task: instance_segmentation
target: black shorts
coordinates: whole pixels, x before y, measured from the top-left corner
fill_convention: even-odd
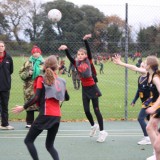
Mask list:
[[[102,96],[102,95],[97,85],[95,84],[96,85],[88,86],[84,86],[86,87],[82,86],[82,98],[85,98],[86,97],[90,99],[96,98]]]

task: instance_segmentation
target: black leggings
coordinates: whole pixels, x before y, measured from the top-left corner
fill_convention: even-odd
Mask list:
[[[34,142],[37,137],[43,130],[39,130],[35,127],[33,127],[35,126],[31,127],[24,141],[27,147],[29,152],[33,159],[34,160],[39,160],[36,148],[35,147]],[[58,153],[54,147],[54,142],[56,135],[58,131],[59,125],[59,123],[55,124],[52,128],[48,129],[46,140],[46,143],[45,143],[47,151],[48,151],[53,159],[54,160],[59,160],[59,158]]]
[[[8,105],[10,94],[10,92],[8,91],[0,91],[0,95],[1,105],[1,126],[8,126],[9,125],[8,120],[8,115],[9,117],[8,110]]]
[[[103,118],[99,108],[99,99],[97,98],[93,98],[92,100],[91,98],[92,102],[92,103],[95,114],[96,115],[100,130],[101,132],[103,129]],[[83,105],[86,116],[87,117],[89,121],[92,126],[94,125],[94,122],[93,117],[90,111],[90,100],[90,99],[86,97],[84,98],[83,99]]]

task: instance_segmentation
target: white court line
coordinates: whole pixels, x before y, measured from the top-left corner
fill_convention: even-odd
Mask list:
[[[57,135],[57,137],[62,138],[90,138],[89,135]],[[138,135],[134,135],[130,134],[122,135],[116,134],[118,135],[109,134],[109,137],[134,137],[132,136],[137,137],[142,137],[142,133],[140,136],[140,134]],[[1,136],[3,137],[0,136],[0,139],[24,139],[26,135],[22,136],[9,136],[11,137],[7,136],[5,137]],[[39,138],[46,138],[46,135],[41,135],[39,136],[37,137]]]
[[[131,132],[127,133],[113,133],[109,132],[109,134],[114,135],[141,135],[141,133],[129,133]],[[59,136],[63,135],[74,135],[72,136],[77,135],[75,136],[82,135],[89,135],[85,133],[80,133],[74,134],[70,133],[70,134],[67,133],[67,134],[58,133],[57,135],[61,135]],[[7,134],[1,135],[0,136],[7,136],[5,137],[12,136],[19,136],[23,135],[21,136],[26,135],[26,133],[22,134],[9,134],[5,135]],[[40,134],[40,135],[44,135],[44,136],[47,134],[42,134],[44,133]]]
[[[64,138],[88,138],[89,136],[88,134],[90,130],[59,130],[58,135],[57,133],[57,137]],[[124,129],[122,130],[107,130],[108,134],[109,132],[109,137],[131,137],[131,136],[133,137],[142,136],[142,132],[138,131],[140,130],[130,129]],[[0,132],[0,139],[21,139],[25,137],[28,131],[29,130],[16,130],[9,132],[11,131],[6,131],[2,130],[4,131]],[[46,138],[46,132],[48,131],[44,131],[44,132],[37,137],[39,138]],[[25,133],[20,133],[23,131]],[[68,133],[63,133],[66,132]]]
[[[131,131],[135,131],[140,132],[140,129],[122,129],[118,130],[120,129],[109,130],[111,129],[107,130],[106,128],[106,131],[118,132]],[[28,130],[27,129],[23,130],[19,130],[15,129],[17,130],[0,130],[0,134],[4,132],[6,133],[17,132],[28,132]],[[85,132],[86,131],[87,132],[91,130],[66,130],[62,129],[64,130],[59,130],[59,132]],[[47,132],[45,129],[43,132]]]
[[[57,135],[57,138],[91,138],[88,136],[61,136]],[[23,139],[26,137],[0,137],[0,139]],[[129,137],[134,136],[132,135],[109,135],[109,137]],[[142,135],[134,135],[135,138],[136,137],[142,137]],[[46,138],[46,136],[38,136],[38,138]]]

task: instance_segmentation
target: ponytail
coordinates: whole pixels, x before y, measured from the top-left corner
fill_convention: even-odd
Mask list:
[[[50,56],[46,59],[44,63],[45,69],[44,82],[46,85],[50,85],[54,84],[55,76],[54,78],[55,73],[54,75],[55,70],[59,69],[58,68],[58,63],[57,58],[53,55]]]
[[[55,77],[54,76],[53,70],[50,68],[48,68],[45,70],[44,81],[45,84],[50,86],[50,85],[54,84]]]

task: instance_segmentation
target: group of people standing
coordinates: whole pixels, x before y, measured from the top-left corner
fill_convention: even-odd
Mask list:
[[[52,55],[43,60],[41,49],[34,45],[31,52],[32,56],[24,64],[22,68],[20,69],[19,74],[24,83],[25,104],[22,106],[17,106],[12,109],[12,113],[19,113],[25,110],[27,111],[26,120],[26,127],[30,129],[24,141],[30,154],[34,160],[39,160],[38,154],[34,144],[34,142],[37,137],[43,130],[47,130],[46,145],[46,149],[54,160],[58,160],[60,159],[57,151],[54,146],[55,138],[60,124],[61,112],[61,102],[70,100],[66,85],[66,81],[58,76],[57,71],[59,66],[56,56]],[[145,137],[137,144],[152,144],[155,154],[146,160],[160,160],[160,135],[159,131],[160,105],[160,71],[158,70],[159,62],[157,57],[153,56],[148,56],[144,62],[142,62],[140,67],[125,63],[121,61],[121,58],[118,54],[113,57],[113,62],[118,65],[126,67],[134,71],[141,73],[140,77],[138,79],[138,90],[132,103],[133,107],[139,96],[142,102],[142,107],[139,114],[138,119]],[[67,57],[71,63],[76,69],[78,73],[82,88],[82,101],[85,114],[91,126],[91,129],[89,134],[92,138],[99,129],[99,135],[96,142],[104,142],[109,134],[104,130],[103,117],[100,111],[99,102],[99,98],[102,94],[97,85],[96,71],[93,64],[91,51],[87,40],[93,36],[91,34],[87,34],[82,38],[86,48],[87,49],[81,48],[77,51],[76,58],[72,57],[66,45],[61,45],[59,48],[60,51],[65,51]],[[0,83],[5,85],[0,85],[0,97],[2,108],[0,129],[14,129],[14,127],[10,126],[8,122],[8,103],[11,84],[11,75],[13,72],[13,60],[7,53],[5,50],[5,46],[4,42],[0,41]],[[94,111],[98,123],[95,122],[90,111],[90,101],[92,101]],[[39,114],[34,121],[34,111],[39,110]],[[148,118],[149,122],[146,125],[145,118]],[[29,93],[26,89],[30,89]]]

